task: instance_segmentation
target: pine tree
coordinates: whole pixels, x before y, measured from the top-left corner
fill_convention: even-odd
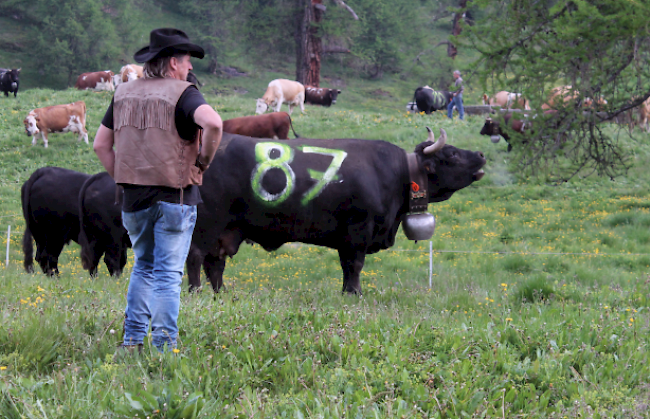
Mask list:
[[[613,177],[625,172],[628,166],[628,150],[623,149],[604,121],[618,121],[650,96],[650,8],[646,2],[597,0],[585,1],[517,0],[509,1],[473,0],[472,5],[481,9],[482,18],[475,26],[466,28],[460,38],[466,46],[476,48],[481,57],[474,67],[484,87],[491,86],[493,91],[504,90],[524,93],[535,109],[537,116],[533,121],[534,133],[521,148],[521,166],[535,172],[547,165],[553,168],[554,180],[564,181],[579,173],[586,174],[592,172]],[[557,110],[542,114],[548,104],[551,88],[567,85],[565,96],[573,100],[556,100],[552,107]]]

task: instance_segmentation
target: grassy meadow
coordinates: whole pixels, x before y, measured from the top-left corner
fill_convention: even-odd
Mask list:
[[[306,107],[306,114],[294,113],[293,126],[303,137],[385,139],[410,151],[426,137],[425,126],[446,129],[450,144],[486,153],[486,177],[448,200],[428,207],[437,218],[431,288],[429,284],[429,242],[409,242],[400,231],[395,247],[367,257],[363,274],[363,297],[341,295],[342,275],[336,251],[309,245],[287,245],[269,254],[258,246],[244,245],[225,270],[225,292],[215,295],[208,287],[192,296],[183,288],[178,352],[162,355],[147,344],[144,355],[113,359],[121,334],[128,275],[112,279],[102,264],[98,278],[92,280],[81,267],[78,244],[67,245],[60,259],[60,278],[23,272],[21,243],[24,223],[21,213],[20,187],[35,169],[49,164],[94,174],[103,170],[90,145],[77,142],[75,134],[50,134],[50,147],[33,146],[21,123],[31,108],[84,100],[88,109],[87,125],[91,142],[112,94],[34,89],[19,92],[17,99],[0,97],[0,229],[3,251],[7,245],[7,228],[11,226],[9,264],[0,266],[0,418],[470,418],[646,418],[650,399],[649,329],[650,325],[650,136],[637,130],[632,138],[622,133],[618,139],[630,149],[635,167],[616,180],[578,176],[563,185],[548,185],[540,178],[525,179],[518,173],[504,141],[496,144],[478,134],[484,118],[475,116],[450,121],[441,112],[428,116],[404,112],[415,86],[402,81],[348,81],[345,85],[323,84],[344,90],[333,108]],[[205,98],[225,119],[251,114],[268,81],[286,73],[224,80],[201,76]],[[468,92],[465,104],[476,103],[481,92]]]

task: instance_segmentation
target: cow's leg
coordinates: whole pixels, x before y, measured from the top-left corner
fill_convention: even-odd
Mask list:
[[[108,246],[104,255],[104,261],[111,276],[117,277],[121,275],[123,266],[124,265],[120,266],[122,261],[122,253],[126,253],[126,249],[122,249],[122,246],[119,244],[113,244]]]
[[[48,148],[48,140],[46,134],[44,130],[42,130],[41,133],[42,139],[44,144],[44,148]]]
[[[197,291],[201,286],[201,266],[205,256],[201,250],[196,246],[192,244],[189,251],[186,261],[186,267],[188,275],[189,290],[190,292]]]
[[[346,293],[362,295],[360,277],[360,273],[363,268],[365,260],[365,250],[360,250],[348,248],[346,249],[339,249],[339,256],[341,265],[343,272],[343,283],[342,292]]]
[[[99,245],[95,242],[94,243],[90,243],[82,249],[82,265],[85,265],[84,268],[87,269],[91,277],[96,277],[98,270],[98,266],[102,256],[105,254],[105,250],[103,246]],[[107,257],[105,255],[104,259],[107,266],[108,267]]]
[[[35,136],[33,136],[32,144],[34,147],[37,143],[36,134]]]
[[[203,261],[203,267],[207,277],[211,284],[215,293],[217,293],[222,289],[223,285],[223,273],[225,269],[226,261],[225,257],[222,259],[217,256],[208,253]]]
[[[51,242],[51,241],[46,244],[44,258],[43,262],[45,262],[45,269],[41,263],[41,267],[48,276],[59,276],[58,263],[58,259],[64,246],[64,242]]]

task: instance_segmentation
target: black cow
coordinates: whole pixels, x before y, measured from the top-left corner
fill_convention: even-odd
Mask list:
[[[78,196],[83,184],[90,176],[86,174],[58,167],[44,167],[35,171],[21,187],[21,200],[26,227],[23,239],[24,265],[27,272],[33,272],[33,251],[32,236],[36,243],[37,249],[35,258],[44,273],[48,275],[58,275],[58,258],[64,246],[72,241],[78,242],[79,227]]]
[[[190,289],[200,286],[200,270],[201,262],[215,291],[222,286],[225,257],[235,255],[242,241],[249,238],[270,252],[287,242],[303,242],[337,249],[343,271],[343,292],[361,293],[360,273],[366,256],[392,246],[403,215],[408,211],[410,182],[406,151],[388,142],[356,139],[300,139],[281,141],[257,139],[224,133],[222,143],[214,161],[204,175],[197,221],[187,262]],[[415,147],[420,170],[428,176],[429,203],[448,200],[453,193],[482,178],[485,159],[482,153],[459,149],[446,143],[445,131],[437,142],[429,129],[429,139]]]
[[[4,93],[7,98],[10,93],[14,92],[14,97],[17,97],[17,94],[19,86],[19,76],[21,69],[0,69],[0,91]]]
[[[187,76],[185,80],[193,84],[197,87],[197,89],[201,87],[203,85],[202,84],[198,79],[195,74],[191,71],[189,71]]]
[[[427,85],[423,87],[418,87],[414,93],[414,101],[419,111],[424,111],[427,115],[437,110],[446,110],[453,97],[452,93],[448,91],[436,91]],[[414,110],[412,105],[410,110]]]
[[[499,140],[499,136],[503,137],[508,144],[507,152],[509,152],[513,149],[510,139],[509,130],[521,134],[529,133],[533,131],[533,124],[529,120],[523,119],[514,119],[512,113],[507,113],[503,118],[503,123],[506,129],[501,129],[501,122],[490,117],[487,118],[480,132],[480,135],[490,135],[492,142],[497,143]],[[543,112],[543,117],[545,122],[548,126],[557,128],[558,124],[557,122],[553,122],[552,118],[557,114],[557,110],[547,110]]]
[[[110,274],[114,276],[120,276],[127,261],[127,249],[132,246],[126,230],[122,225],[121,206],[115,203],[116,199],[116,185],[113,179],[106,171],[92,176],[83,184],[78,197],[80,220],[79,243],[81,247],[81,254],[82,266],[93,276],[97,274],[97,267],[102,256]]]
[[[494,143],[499,142],[499,136],[503,137],[508,144],[507,152],[512,151],[512,145],[510,142],[510,137],[507,132],[507,130],[502,130],[500,127],[500,121],[494,120],[490,117],[488,117],[485,122],[480,132],[480,135],[489,135]],[[524,120],[512,118],[512,113],[507,113],[503,119],[503,124],[515,132],[523,134],[525,130],[530,129],[530,123]]]
[[[335,104],[338,96],[341,92],[341,90],[308,86],[305,86],[305,103],[307,103],[329,107],[334,104]]]

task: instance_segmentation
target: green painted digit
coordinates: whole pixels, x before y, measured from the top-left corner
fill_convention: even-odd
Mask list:
[[[315,147],[302,146],[302,151],[305,153],[312,153],[330,156],[333,158],[331,163],[325,172],[320,172],[312,169],[308,169],[308,172],[311,178],[317,181],[317,182],[311,189],[306,192],[301,201],[302,205],[306,205],[310,201],[319,195],[327,184],[334,180],[338,179],[337,173],[347,155],[346,151]]]
[[[254,169],[251,176],[251,183],[254,193],[261,199],[271,205],[278,205],[287,199],[293,191],[295,183],[295,175],[289,164],[293,161],[294,155],[294,150],[286,144],[271,142],[266,142],[262,143],[258,143],[255,148],[255,157],[258,164]],[[262,181],[267,172],[274,168],[282,170],[286,176],[286,184],[283,190],[277,194],[273,194],[264,189],[262,185]],[[271,153],[276,150],[279,155],[277,158],[271,158]]]

